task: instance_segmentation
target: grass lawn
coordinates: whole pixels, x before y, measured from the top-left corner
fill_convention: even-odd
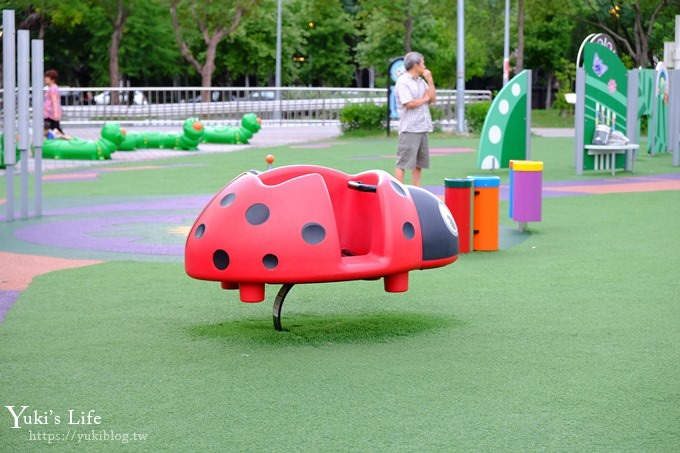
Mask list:
[[[680,444],[680,291],[679,190],[545,198],[542,221],[531,225],[524,241],[504,250],[466,254],[445,268],[411,272],[410,291],[400,294],[384,293],[381,282],[365,281],[295,286],[282,309],[285,332],[273,331],[271,313],[276,287],[267,287],[267,300],[260,304],[241,304],[237,293],[221,290],[218,283],[192,280],[185,275],[181,255],[166,262],[147,262],[131,258],[104,259],[103,264],[49,273],[35,279],[0,323],[0,451],[341,451],[637,451],[674,452]],[[46,211],[78,199],[93,204],[160,196],[213,194],[241,171],[263,167],[266,154],[275,154],[277,165],[308,163],[330,166],[350,173],[376,168],[392,171],[396,137],[335,140],[317,148],[290,146],[178,158],[154,162],[159,168],[101,172],[96,180],[44,184]],[[613,178],[607,171],[575,176],[572,139],[532,138],[532,159],[545,161],[544,181]],[[475,153],[453,153],[432,157],[432,168],[424,172],[424,185],[441,185],[444,178],[477,174]],[[670,156],[641,154],[635,176],[678,172]],[[431,147],[477,149],[477,138],[432,137]],[[38,416],[43,425],[21,421],[22,429],[12,429],[13,418],[6,406]],[[0,225],[0,251],[17,246],[11,232],[17,225]],[[507,202],[502,201],[500,223],[506,233],[515,226],[507,217]],[[79,422],[94,410],[100,423],[69,424],[69,412]],[[495,170],[504,183],[508,182],[508,170]],[[615,178],[631,178],[627,171]]]
[[[574,118],[573,113],[562,115],[558,110],[550,109],[536,109],[531,112],[532,127],[547,128],[574,128]]]

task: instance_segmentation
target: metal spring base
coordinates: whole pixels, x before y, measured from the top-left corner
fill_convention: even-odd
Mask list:
[[[281,312],[283,303],[288,293],[292,288],[295,284],[283,284],[276,297],[274,302],[273,309],[273,318],[274,328],[278,331],[283,331],[281,324]]]

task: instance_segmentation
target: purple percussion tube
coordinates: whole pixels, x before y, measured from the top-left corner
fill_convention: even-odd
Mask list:
[[[510,164],[512,174],[511,183],[510,215],[513,220],[520,223],[519,231],[523,231],[527,222],[537,222],[541,220],[542,197],[542,180],[543,162],[537,161],[528,161],[512,160]]]

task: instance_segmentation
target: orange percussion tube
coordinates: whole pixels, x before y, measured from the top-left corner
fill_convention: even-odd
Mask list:
[[[470,176],[474,181],[474,205],[473,228],[473,250],[478,251],[496,251],[499,247],[499,205],[500,177],[496,176]]]

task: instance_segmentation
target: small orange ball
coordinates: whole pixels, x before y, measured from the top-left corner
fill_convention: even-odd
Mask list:
[[[273,155],[269,154],[266,157],[266,162],[269,164],[273,163],[275,159]]]

